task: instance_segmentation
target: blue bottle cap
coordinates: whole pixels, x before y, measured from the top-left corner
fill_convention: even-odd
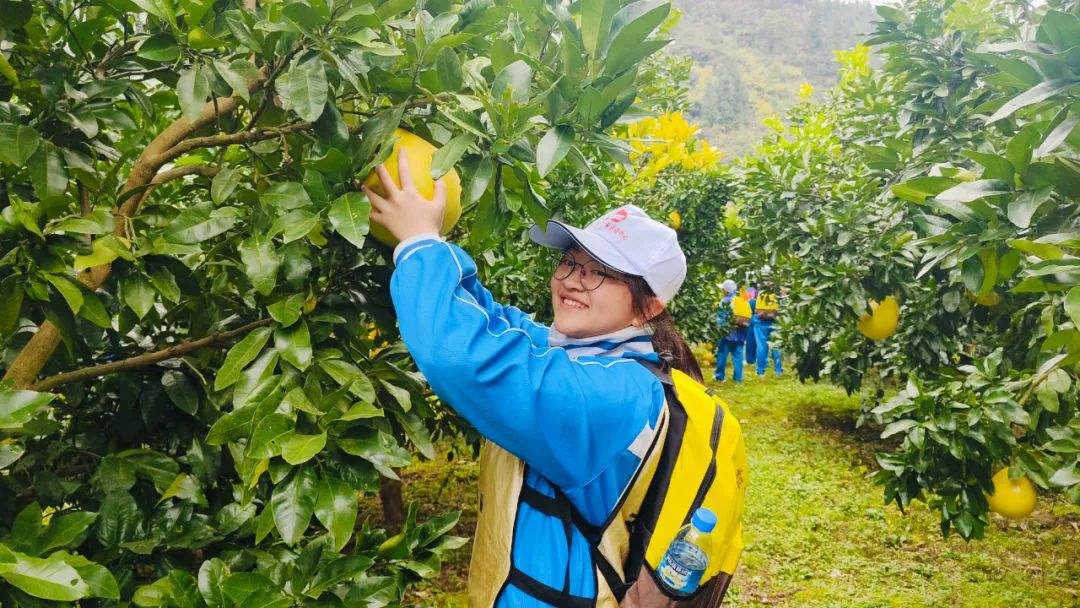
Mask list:
[[[692,525],[703,533],[711,533],[717,522],[717,518],[715,514],[707,508],[701,507],[696,510],[692,518]]]

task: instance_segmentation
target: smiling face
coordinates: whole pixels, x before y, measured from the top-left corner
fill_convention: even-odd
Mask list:
[[[552,302],[554,313],[554,328],[570,338],[584,338],[606,334],[640,323],[636,318],[630,289],[620,273],[604,266],[580,248],[576,246],[563,253],[561,271],[553,273],[551,281]],[[565,279],[560,280],[554,277],[564,275],[572,261],[574,268]],[[597,289],[590,290],[585,287],[594,285],[600,278],[604,279]]]

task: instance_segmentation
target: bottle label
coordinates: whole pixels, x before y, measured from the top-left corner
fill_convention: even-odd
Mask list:
[[[707,559],[701,549],[694,545],[683,541],[675,541],[665,554],[658,569],[658,574],[662,582],[675,592],[689,594],[697,590],[704,572],[704,568],[694,568],[692,564],[685,562],[694,562],[703,563]]]

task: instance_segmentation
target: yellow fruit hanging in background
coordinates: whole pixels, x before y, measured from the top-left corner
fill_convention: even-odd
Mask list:
[[[395,184],[400,187],[398,168],[399,151],[403,148],[407,151],[409,169],[413,180],[420,195],[429,200],[434,197],[435,180],[431,178],[430,169],[433,156],[437,150],[435,146],[418,136],[398,128],[395,132],[396,140],[392,154],[385,160],[385,165]],[[457,172],[452,168],[443,177],[446,183],[447,199],[446,207],[440,232],[445,235],[451,230],[460,217],[462,211],[461,202],[461,182]],[[382,243],[392,247],[399,242],[382,226],[372,223],[370,227],[370,235]],[[380,196],[387,196],[376,172],[372,170],[363,183]]]
[[[986,307],[993,307],[999,304],[1003,300],[1001,293],[995,290],[983,295],[975,297],[975,302]]]
[[[672,211],[669,215],[670,224],[673,229],[677,231],[681,228],[682,223],[681,214],[677,211]]]
[[[874,340],[884,340],[893,334],[896,330],[899,318],[899,304],[893,296],[888,296],[880,303],[870,299],[871,314],[862,316],[858,321],[858,330],[865,336]]]
[[[1033,484],[1025,475],[1015,480],[1009,478],[1009,468],[1004,468],[995,474],[992,479],[995,491],[987,499],[991,510],[1011,519],[1018,519],[1028,516],[1035,508],[1037,501],[1037,495]]]

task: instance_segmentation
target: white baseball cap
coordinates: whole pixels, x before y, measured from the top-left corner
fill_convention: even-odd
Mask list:
[[[665,304],[672,300],[684,281],[687,270],[686,259],[678,243],[677,234],[672,228],[651,218],[641,209],[633,205],[626,205],[606,213],[582,229],[549,219],[545,230],[535,224],[529,231],[530,238],[538,244],[564,250],[576,244],[603,264],[625,274],[641,277]]]
[[[722,288],[724,292],[729,293],[734,293],[737,289],[737,285],[734,280],[729,279],[722,282]]]

